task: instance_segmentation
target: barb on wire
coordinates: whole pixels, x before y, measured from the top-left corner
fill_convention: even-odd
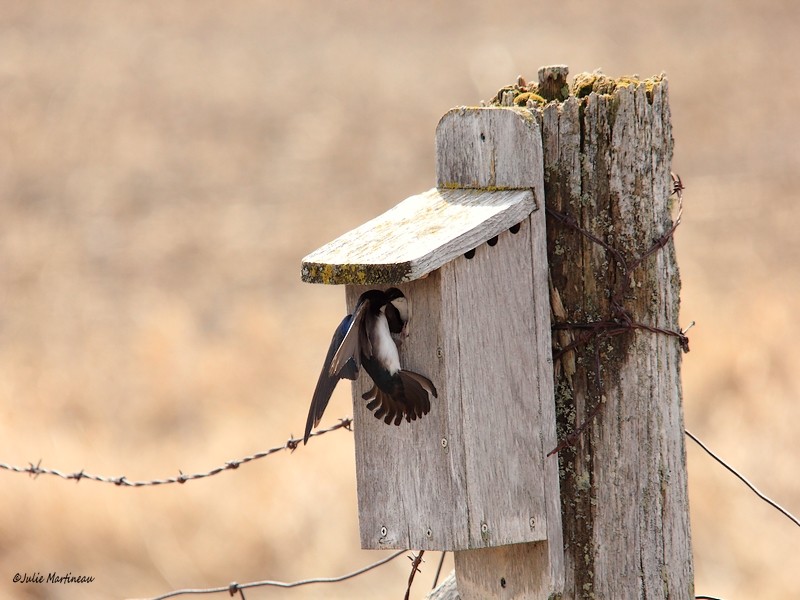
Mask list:
[[[673,236],[682,220],[683,210],[683,191],[685,187],[679,175],[672,173],[671,175],[673,184],[672,193],[677,197],[678,205],[678,209],[676,217],[671,228],[650,248],[636,260],[632,263],[631,268],[635,268],[654,253],[663,248]]]
[[[747,479],[712,451],[697,437],[687,430],[685,430],[686,435],[702,448],[702,449],[741,481],[762,500],[777,510],[789,519],[800,528],[800,520],[788,511],[767,496],[759,490]]]
[[[411,588],[416,573],[421,571],[419,568],[425,551],[421,549],[415,558],[409,557],[410,560],[412,560],[412,564],[411,571],[409,576],[407,588],[405,593],[404,600],[409,600]]]
[[[237,592],[243,595],[242,590],[251,588],[264,587],[292,588],[306,585],[322,583],[336,583],[351,579],[385,564],[404,554],[408,550],[400,550],[371,564],[344,575],[328,578],[316,578],[290,582],[284,582],[268,580],[258,581],[241,584],[233,582],[226,586],[221,586],[213,588],[181,589],[151,598],[148,600],[163,600],[182,595],[193,595],[222,593],[226,592],[232,596]]]
[[[214,468],[206,472],[185,475],[180,469],[178,476],[159,479],[131,481],[124,476],[115,477],[91,474],[82,469],[76,472],[68,473],[55,469],[46,468],[41,466],[41,459],[35,464],[31,462],[27,467],[11,465],[0,462],[0,469],[11,472],[26,473],[35,478],[42,474],[55,476],[67,480],[80,481],[84,479],[126,487],[135,487],[154,486],[178,483],[182,484],[191,481],[214,476],[224,471],[237,469],[241,465],[269,456],[278,452],[288,450],[292,452],[297,448],[302,439],[291,436],[283,445],[274,447],[242,458],[228,461],[223,465]],[[340,429],[352,430],[352,417],[341,418],[338,423],[328,428],[314,431],[310,436],[319,436]]]

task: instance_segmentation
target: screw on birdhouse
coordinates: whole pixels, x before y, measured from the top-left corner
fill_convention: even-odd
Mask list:
[[[441,347],[437,347],[436,352],[437,359],[438,358],[443,358],[444,354],[444,353]]]
[[[501,588],[506,588],[507,583],[505,578],[501,576],[500,583]]]
[[[480,139],[482,142],[486,140],[485,134],[482,131],[480,134]]]
[[[443,449],[446,449],[448,445],[448,441],[447,438],[442,438],[441,441],[441,445]]]
[[[481,525],[481,532],[485,534],[486,533],[488,533],[488,525],[486,522],[482,522]]]
[[[465,253],[464,255],[467,260],[471,259],[475,256],[476,250],[473,248]]]
[[[380,529],[380,534],[381,538],[385,538],[387,535],[388,531],[386,527],[384,526],[383,525]]]
[[[535,519],[534,517],[530,517],[529,521],[529,525],[531,529],[534,529],[535,527]]]
[[[494,236],[487,241],[487,244],[491,247],[495,246],[497,244],[498,240],[498,236]]]
[[[426,529],[426,537],[430,539],[432,538],[432,531],[430,527]]]

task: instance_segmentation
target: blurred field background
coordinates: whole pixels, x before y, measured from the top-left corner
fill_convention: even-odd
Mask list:
[[[566,63],[573,74],[601,67],[609,75],[668,73],[676,146],[674,166],[686,185],[684,222],[676,236],[683,281],[682,323],[697,320],[683,368],[686,425],[794,513],[800,513],[800,322],[800,225],[799,4],[786,1],[561,2],[538,7],[535,2],[213,2],[205,0],[120,2],[1,0],[0,5],[0,461],[24,465],[41,459],[43,466],[145,480],[204,470],[302,434],[308,403],[333,328],[343,313],[343,290],[299,283],[300,258],[319,245],[434,183],[433,136],[437,120],[450,107],[487,100],[519,74],[533,80],[540,65]],[[0,598],[107,598],[155,595],[177,588],[216,586],[262,579],[292,580],[345,573],[377,559],[380,553],[359,551],[352,435],[339,430],[302,447],[202,481],[159,488],[132,489],[0,472]],[[800,532],[687,441],[697,592],[731,599],[800,597]],[[402,558],[370,574],[332,586],[247,591],[247,598],[399,598],[403,593],[410,563]],[[14,573],[37,572],[95,576],[89,585],[23,585],[11,583]],[[351,413],[348,386],[340,387],[322,425]],[[413,591],[418,598],[430,584],[438,556],[430,552]]]

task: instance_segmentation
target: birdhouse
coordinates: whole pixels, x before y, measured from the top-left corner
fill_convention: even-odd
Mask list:
[[[548,540],[562,550],[557,458],[546,454],[556,446],[541,139],[538,124],[528,111],[512,108],[458,108],[444,115],[436,130],[437,187],[404,200],[390,210],[309,254],[303,261],[302,278],[305,282],[344,285],[348,311],[352,311],[360,293],[370,289],[400,288],[409,305],[407,329],[399,341],[400,364],[429,378],[439,391],[428,413],[417,420],[388,425],[368,410],[362,395],[373,384],[363,372],[353,384],[355,442],[360,531],[363,548],[461,551]]]

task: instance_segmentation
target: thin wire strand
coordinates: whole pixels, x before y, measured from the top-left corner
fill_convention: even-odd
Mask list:
[[[72,473],[67,473],[54,469],[42,467],[40,459],[37,464],[31,463],[26,467],[11,465],[0,462],[0,469],[12,472],[26,473],[35,478],[42,474],[55,476],[67,480],[79,481],[85,479],[105,483],[112,483],[118,486],[131,487],[155,486],[178,483],[182,484],[191,481],[214,476],[224,471],[237,469],[241,465],[266,457],[281,451],[289,450],[293,452],[303,439],[291,436],[283,445],[274,447],[239,459],[229,461],[222,465],[205,472],[186,475],[180,471],[178,476],[159,479],[136,481],[130,481],[124,476],[114,477],[91,474],[82,470]],[[352,430],[352,417],[342,418],[337,424],[325,429],[317,430],[311,433],[312,438],[340,429]]]
[[[692,439],[697,444],[709,455],[729,471],[741,481],[762,500],[780,512],[800,528],[800,520],[756,488],[752,483],[712,451],[699,439],[689,431],[685,430],[686,435]]]
[[[438,583],[441,572],[446,554],[446,552],[442,552],[435,575],[432,587],[431,589],[435,589]]]
[[[328,578],[316,578],[290,582],[284,582],[268,580],[258,581],[241,584],[234,582],[228,585],[214,588],[194,589],[180,589],[158,596],[150,598],[149,600],[163,600],[182,595],[191,595],[225,593],[232,595],[244,589],[260,587],[268,587],[290,588],[319,583],[338,583],[358,576],[383,565],[393,560],[408,551],[401,550],[391,555],[355,571],[341,576]]]
[[[415,558],[409,557],[412,561],[411,571],[409,577],[407,587],[404,598],[404,600],[409,600],[411,589],[416,573],[422,571],[418,568],[423,561],[422,558],[425,552],[424,550],[420,550]]]

